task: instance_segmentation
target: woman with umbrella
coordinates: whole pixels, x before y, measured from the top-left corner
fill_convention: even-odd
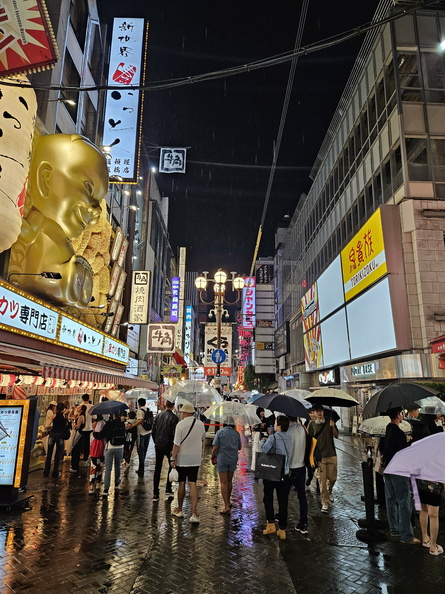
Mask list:
[[[230,513],[231,507],[231,497],[233,485],[233,475],[237,465],[238,459],[238,453],[241,448],[241,441],[240,436],[235,427],[235,423],[234,419],[230,417],[225,417],[223,424],[223,428],[217,432],[213,441],[212,461],[216,458],[217,469],[219,474],[221,490],[224,503],[224,509],[219,513],[224,514]]]

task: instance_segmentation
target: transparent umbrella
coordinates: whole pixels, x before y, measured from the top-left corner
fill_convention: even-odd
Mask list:
[[[257,407],[253,405],[244,404],[237,402],[229,401],[225,401],[211,406],[203,413],[206,417],[217,422],[252,426],[257,425],[260,421],[259,417],[256,414]]]
[[[179,397],[191,403],[196,407],[210,406],[214,403],[218,403],[222,402],[222,397],[217,391],[208,384],[203,382],[191,380],[182,380],[169,388],[163,395],[164,398],[173,402]]]
[[[385,436],[386,432],[386,428],[390,421],[390,416],[379,416],[366,419],[360,425],[358,429],[359,433],[364,433],[373,436]],[[402,421],[398,427],[407,434],[411,433],[412,429],[411,424],[406,421]]]
[[[135,388],[125,392],[126,396],[130,398],[144,398],[151,401],[157,400],[158,396],[158,393],[147,389],[141,388]]]
[[[282,392],[283,394],[291,397],[301,401],[306,399],[311,393],[309,390],[297,389],[298,388],[293,388]]]
[[[420,414],[440,414],[445,415],[445,403],[437,396],[431,396],[426,398],[423,398],[417,401],[420,407]]]

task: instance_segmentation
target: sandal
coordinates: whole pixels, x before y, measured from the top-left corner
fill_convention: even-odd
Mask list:
[[[422,546],[426,548],[430,548],[431,544],[431,540],[429,538],[429,540],[425,542],[426,541],[422,541]]]
[[[430,554],[436,556],[442,554],[444,551],[442,546],[436,544],[434,549],[430,548]]]

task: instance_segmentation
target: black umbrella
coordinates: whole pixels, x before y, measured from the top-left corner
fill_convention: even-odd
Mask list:
[[[93,415],[112,414],[120,412],[125,410],[129,408],[127,404],[117,401],[106,401],[95,405],[91,407],[88,411],[89,414]]]
[[[336,411],[329,407],[325,405],[323,405],[325,418],[327,418],[331,419],[336,423],[340,418],[339,414]]]
[[[390,384],[372,396],[366,405],[363,412],[363,418],[365,419],[377,416],[380,413],[387,413],[391,408],[401,407],[405,407],[429,396],[438,394],[438,391],[421,384],[411,383],[399,383]]]
[[[264,395],[255,400],[255,406],[256,406],[271,410],[273,412],[280,412],[289,416],[309,419],[308,411],[302,403],[294,398],[280,394],[271,394],[267,395]]]

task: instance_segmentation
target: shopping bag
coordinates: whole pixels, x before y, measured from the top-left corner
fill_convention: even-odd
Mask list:
[[[256,457],[255,470],[255,478],[278,482],[284,479],[284,470],[285,456],[284,454],[280,454],[268,452],[267,453],[259,452]]]

